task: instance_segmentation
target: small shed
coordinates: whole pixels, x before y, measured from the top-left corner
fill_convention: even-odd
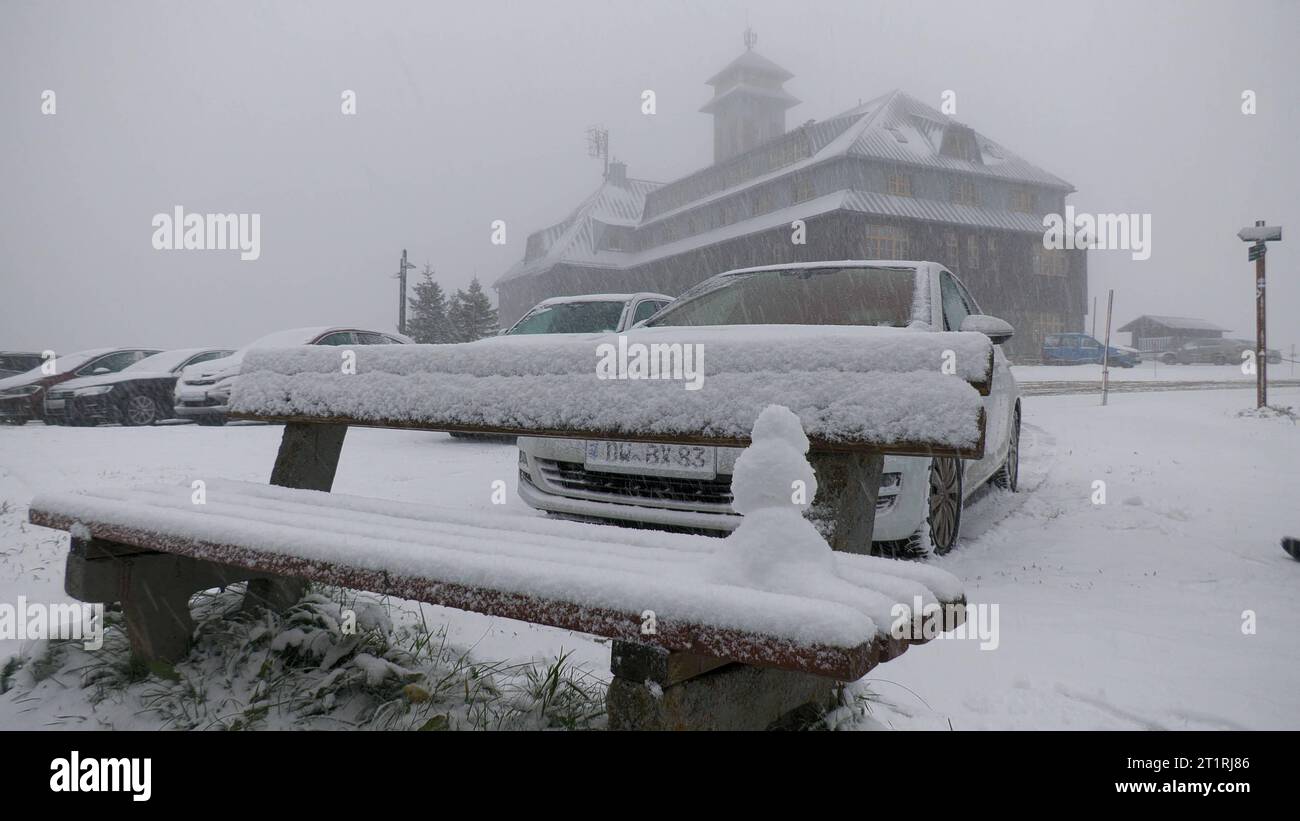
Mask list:
[[[1179,348],[1190,340],[1209,338],[1221,338],[1228,330],[1206,320],[1196,318],[1154,315],[1141,315],[1117,330],[1131,333],[1131,346],[1144,352],[1153,351],[1163,351]]]

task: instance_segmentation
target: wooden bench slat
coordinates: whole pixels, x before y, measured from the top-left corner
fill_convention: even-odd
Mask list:
[[[664,575],[708,551],[709,538],[600,528],[600,535],[625,536],[606,543],[592,540],[591,526],[521,517],[512,555],[490,552],[475,557],[473,527],[450,512],[432,512],[404,504],[233,482],[215,482],[208,487],[208,505],[190,505],[188,486],[38,497],[28,515],[34,524],[66,529],[81,521],[94,537],[266,573],[315,579],[326,583],[630,641],[649,643],[668,649],[851,680],[907,647],[878,631],[859,631],[856,639],[845,641],[846,605],[744,590],[746,601],[757,596],[763,606],[803,620],[830,619],[822,633],[840,638],[830,642],[785,635],[676,616],[672,595],[664,599]],[[569,571],[578,591],[583,573],[565,570],[565,561],[582,561],[582,544],[591,546],[588,564],[599,566],[603,584],[639,565],[645,569],[633,575],[644,596],[617,606],[567,600],[563,596],[470,583],[475,567],[494,564],[536,573],[537,561],[526,556],[531,541],[536,549],[556,557],[544,568],[563,580]],[[886,574],[884,560],[836,554],[840,578],[860,580],[863,602],[875,602],[876,613],[887,597],[882,588],[899,594],[928,590],[927,582],[948,594],[961,588],[955,579],[931,568],[911,568],[901,575]],[[441,559],[472,570],[458,579],[436,578],[418,571],[409,550],[393,548],[393,556],[381,555],[387,541],[356,535],[370,527],[410,539],[409,548],[441,526],[443,539],[457,539],[461,551],[449,560],[447,544],[429,543],[430,566]],[[699,584],[689,594],[710,601],[727,594],[726,586]],[[656,610],[657,635],[640,634],[643,609]],[[505,527],[479,527],[481,542],[510,538]],[[236,540],[213,537],[234,530],[229,523],[242,517],[247,526]],[[413,514],[398,531],[384,521],[405,508]],[[321,545],[352,547],[356,557],[343,561]],[[296,528],[281,522],[310,517],[313,510],[320,514],[317,524]],[[290,552],[269,547],[288,536],[303,540]],[[329,511],[359,517],[357,527],[345,528]],[[752,616],[741,607],[734,623],[747,624]],[[564,535],[571,533],[571,545],[563,551]],[[650,558],[631,561],[639,550]]]

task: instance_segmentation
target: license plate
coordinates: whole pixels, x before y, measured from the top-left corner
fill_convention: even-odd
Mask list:
[[[60,399],[56,400],[52,399],[48,399],[45,403],[47,409],[60,410],[64,408],[65,400]]]
[[[697,478],[714,478],[716,474],[716,448],[693,445],[587,440],[585,466],[590,469],[624,473],[639,473],[668,476],[683,476]]]

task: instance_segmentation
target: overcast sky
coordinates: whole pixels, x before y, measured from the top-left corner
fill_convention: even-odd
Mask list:
[[[668,181],[711,162],[711,118],[697,111],[711,94],[704,81],[739,53],[747,24],[759,34],[758,50],[796,75],[785,87],[804,102],[789,112],[786,125],[825,118],[896,87],[938,107],[944,89],[957,93],[957,117],[1078,187],[1070,202],[1082,211],[1152,213],[1152,256],[1138,263],[1126,251],[1089,252],[1090,293],[1115,288],[1117,323],[1141,313],[1199,315],[1253,337],[1252,267],[1235,231],[1259,218],[1286,226],[1286,238],[1269,253],[1271,344],[1300,343],[1300,55],[1300,2],[991,2],[749,1],[327,2],[0,2],[0,348],[69,350],[110,345],[239,345],[276,328],[335,323],[395,327],[397,262],[402,248],[453,290],[477,274],[487,287],[521,255],[528,232],[560,219],[600,183],[600,163],[585,156],[584,129],[597,121],[610,128],[612,153],[637,177]],[[179,205],[192,212],[260,213],[261,259],[243,262],[235,252],[154,251],[152,217]],[[656,90],[658,113],[640,114],[642,89]],[[344,88],[357,92],[357,116],[339,112]],[[490,225],[505,219],[508,244],[491,245]],[[1245,88],[1257,92],[1257,114],[1240,112]],[[40,113],[46,89],[56,92],[56,115]]]

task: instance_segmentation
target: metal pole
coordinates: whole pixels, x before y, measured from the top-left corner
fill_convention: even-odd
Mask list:
[[[1265,253],[1261,253],[1256,261],[1257,355],[1256,367],[1257,373],[1257,408],[1264,408],[1267,404],[1267,347],[1266,343],[1265,276]],[[1256,221],[1256,226],[1264,226],[1264,221]]]
[[[1092,310],[1092,331],[1091,335],[1095,340],[1096,334],[1097,304],[1097,297],[1094,295]]]
[[[1107,311],[1106,334],[1103,351],[1102,394],[1102,406],[1107,405],[1108,397],[1108,369],[1109,347],[1111,332],[1111,318],[1113,303],[1113,289],[1110,289],[1108,295],[1108,306]]]
[[[399,272],[399,315],[398,332],[404,335],[406,334],[406,321],[407,301],[406,297],[407,281],[406,277],[408,265],[407,256],[407,250],[403,249]]]

